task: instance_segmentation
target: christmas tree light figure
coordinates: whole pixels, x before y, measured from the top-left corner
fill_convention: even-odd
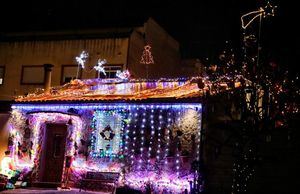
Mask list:
[[[151,47],[150,45],[146,45],[144,48],[144,49],[140,62],[141,64],[145,64],[147,69],[147,79],[148,77],[148,65],[150,64],[154,64],[153,56],[152,55],[151,50],[150,52]]]

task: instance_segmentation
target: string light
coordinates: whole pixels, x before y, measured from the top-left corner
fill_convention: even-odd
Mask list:
[[[96,157],[115,157],[122,156],[122,144],[122,140],[124,124],[123,122],[125,118],[124,112],[116,110],[111,110],[107,111],[95,111],[94,115],[93,116],[93,126],[91,148],[92,146],[91,156]],[[107,137],[112,139],[106,139],[100,135],[97,135],[103,133],[104,129],[108,126],[112,126],[113,128],[113,136],[111,137],[110,133]],[[109,140],[109,142],[106,141]],[[101,150],[103,151],[98,151]]]
[[[197,110],[201,109],[201,103],[111,103],[105,104],[101,103],[93,103],[79,104],[72,103],[68,104],[17,104],[13,105],[13,112],[23,112],[24,116],[31,115],[35,118],[43,117],[46,120],[42,120],[38,123],[49,121],[53,122],[62,121],[67,123],[71,117],[73,125],[68,130],[73,134],[70,139],[72,139],[72,143],[68,143],[68,149],[70,154],[74,154],[74,162],[72,164],[72,171],[73,175],[81,174],[87,171],[97,171],[120,172],[122,168],[121,159],[124,155],[127,159],[130,171],[126,171],[125,182],[128,185],[137,185],[141,186],[146,183],[142,180],[152,180],[152,184],[156,185],[156,189],[161,189],[166,188],[173,191],[180,191],[187,189],[193,173],[188,169],[180,168],[180,154],[178,150],[175,156],[176,160],[168,164],[161,163],[162,158],[166,159],[169,149],[171,141],[169,137],[172,129],[171,124],[173,119],[177,120],[177,116],[182,116],[181,112],[185,109]],[[113,129],[115,134],[114,141],[110,148],[109,152],[100,153],[99,150],[106,146],[101,143],[102,139],[101,132],[104,127],[109,124]],[[88,151],[89,155],[88,159],[84,159],[75,155],[77,151],[74,145],[75,141],[78,146],[85,136],[91,137],[91,147],[92,153]],[[133,173],[140,177],[140,182],[133,183],[134,179],[130,178]],[[161,132],[166,128],[166,143],[162,142],[164,134]],[[18,128],[13,127],[11,133],[18,134]],[[149,126],[150,137],[146,136],[146,130]],[[40,129],[40,125],[34,124],[36,130]],[[172,166],[172,171],[167,170],[168,165]],[[145,145],[146,140],[153,143]],[[40,142],[39,134],[36,134],[37,138]],[[38,150],[36,146],[32,146],[34,150]],[[15,146],[18,141],[14,138]],[[148,150],[144,150],[146,146],[149,146]],[[181,171],[184,176],[179,176]],[[172,116],[172,112],[178,112]],[[166,170],[160,170],[165,166]],[[37,152],[34,157],[39,156]],[[80,117],[71,114],[78,114]],[[20,117],[23,121],[26,118]],[[122,137],[124,134],[124,144]],[[105,159],[109,157],[109,162]],[[142,167],[147,166],[147,168]]]
[[[128,119],[125,131],[125,145],[124,149],[125,151],[125,155],[129,156],[129,158],[130,164],[133,159],[133,157],[130,153],[129,147],[130,145],[129,146],[130,131],[132,120],[132,112],[129,112],[128,117]]]
[[[129,71],[129,70],[122,71],[118,70],[117,69],[116,76],[117,77],[121,79],[125,79],[125,80],[130,78],[130,74],[131,75]]]
[[[105,68],[102,66],[107,63],[106,59],[101,60],[103,59],[98,59],[97,65],[95,67],[94,65],[94,69],[98,72],[98,78],[100,78],[100,74],[101,72],[106,76]]]
[[[264,18],[270,16],[274,16],[275,14],[275,8],[276,10],[277,6],[272,6],[269,1],[268,1],[266,6],[263,8],[261,7],[257,10],[256,11],[252,11],[241,16],[242,28],[245,29],[253,22],[256,18],[261,17],[263,16]],[[253,17],[247,22],[244,21],[246,17]]]
[[[152,156],[151,152],[154,152],[154,150],[152,150],[153,146],[154,137],[155,133],[154,118],[154,106],[151,106],[150,111],[150,141],[149,145],[150,143],[148,150],[148,163],[149,165]]]
[[[135,160],[136,162],[135,157],[135,150],[137,146],[137,136],[136,132],[137,133],[138,117],[138,111],[137,113],[138,107],[137,110],[133,113],[133,117],[134,123],[133,121],[132,137],[131,155],[132,160],[131,162],[132,166]],[[141,163],[141,159],[139,159],[138,162],[138,168],[140,168]]]
[[[189,79],[185,78],[151,80],[137,79],[130,79],[126,80],[118,79],[103,79],[73,80],[62,87],[51,88],[51,95],[39,92],[32,93],[25,96],[20,96],[16,98],[16,102],[59,101],[79,101],[84,99],[85,101],[90,100],[127,100],[131,101],[136,100],[142,100],[152,98],[195,98],[203,96],[207,93],[216,94],[229,90],[232,90],[242,86],[241,83],[247,81],[242,75],[223,75],[225,76],[220,76],[216,79],[211,79],[208,77],[194,77]],[[234,85],[230,84],[234,82]],[[202,84],[199,85],[200,81]]]
[[[180,174],[180,152],[179,147],[181,144],[179,136],[179,134],[176,135],[177,139],[175,140],[177,140],[176,149],[176,158],[175,156],[176,161],[175,163],[176,169],[176,173],[178,177]],[[181,109],[179,110],[178,111],[177,122],[180,127],[181,122],[182,114],[181,110],[183,110]]]
[[[195,134],[197,134],[196,136],[197,140],[196,144],[197,143],[196,157],[199,162],[200,160],[200,149],[201,135],[201,131],[202,123],[201,125],[202,120],[202,116],[201,111],[203,110],[199,109],[201,110],[198,110],[198,112],[197,116],[199,117],[198,120],[198,132]]]
[[[80,110],[93,109],[105,110],[110,109],[130,109],[128,110],[140,108],[145,109],[153,109],[154,107],[158,109],[190,109],[188,108],[194,109],[196,108],[201,109],[202,107],[201,103],[158,103],[154,104],[150,103],[145,104],[125,103],[116,103],[102,104],[97,103],[75,104],[62,104],[56,105],[58,104],[19,104],[15,103],[17,104],[12,105],[12,109],[25,110],[29,111],[38,110],[42,111],[49,110],[47,111],[63,110],[67,110],[71,108]]]
[[[150,52],[151,47],[150,45],[146,45],[144,48],[144,49],[141,59],[140,63],[142,64],[146,64],[146,65],[150,64],[154,64],[153,55],[152,57],[151,50]]]
[[[157,141],[158,139],[157,147],[157,151],[156,156],[157,162],[160,162],[161,158],[162,151],[161,150],[161,140],[162,136],[161,133],[163,122],[162,109],[160,109],[159,112],[158,120],[159,124],[157,130],[158,136]]]
[[[79,65],[80,65],[83,70],[85,67],[86,60],[87,60],[89,55],[86,51],[82,51],[79,56],[78,56],[75,58],[78,64]]]
[[[172,117],[171,112],[171,110],[168,110],[167,113],[167,118],[166,133],[165,140],[166,138],[165,153],[165,164],[168,164],[168,160],[167,159],[169,152],[170,147],[170,143],[171,127],[171,121],[172,123],[171,115]]]

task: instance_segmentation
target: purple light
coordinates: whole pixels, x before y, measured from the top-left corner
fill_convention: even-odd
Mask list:
[[[189,189],[189,181],[194,180],[189,177],[194,177],[194,173],[186,170],[178,152],[173,156],[168,156],[169,150],[172,150],[172,141],[169,136],[172,132],[178,116],[183,117],[188,111],[201,115],[201,111],[202,107],[201,103],[160,103],[152,104],[116,103],[91,103],[73,104],[16,104],[12,106],[13,111],[35,114],[39,115],[44,114],[65,114],[62,120],[67,122],[70,118],[70,114],[66,114],[70,108],[78,110],[80,117],[76,116],[72,120],[74,126],[78,126],[75,131],[73,139],[80,145],[80,137],[83,130],[79,130],[79,126],[89,125],[85,117],[88,117],[87,112],[106,111],[116,112],[125,110],[128,114],[128,118],[122,127],[123,139],[124,142],[120,143],[120,149],[122,149],[122,157],[130,159],[127,162],[132,164],[132,171],[126,172],[125,184],[140,189],[149,181],[157,188],[166,188],[176,193],[185,191],[183,189]],[[100,162],[92,167],[85,161],[75,160],[74,166],[74,171],[93,169],[94,170],[101,170],[106,168]],[[152,165],[159,164],[162,170],[162,174],[151,174]],[[110,168],[118,171],[119,166]],[[71,153],[73,154],[75,148],[71,147]],[[108,156],[111,153],[103,153]],[[81,120],[76,122],[76,118]],[[84,121],[84,125],[79,123]],[[136,173],[136,176],[130,175]],[[151,137],[149,139],[149,133]]]
[[[189,109],[187,108],[194,109],[202,109],[202,107],[201,103],[166,103],[148,104],[144,104],[122,103],[112,103],[108,105],[104,105],[103,103],[86,103],[82,104],[57,104],[59,105],[53,104],[16,104],[12,105],[12,109],[27,110],[27,111],[34,110],[49,111],[66,110],[71,108],[76,109],[82,110],[95,109],[103,110],[104,109],[135,109],[139,108],[148,109],[152,109],[151,112],[154,112],[153,108],[160,109]]]

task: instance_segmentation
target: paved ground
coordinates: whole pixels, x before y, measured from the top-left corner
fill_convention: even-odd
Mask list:
[[[66,190],[49,189],[35,188],[29,188],[25,189],[17,189],[2,191],[0,193],[3,194],[19,194],[17,193],[24,194],[34,194],[38,193],[45,194],[56,194],[60,193],[65,194],[107,194],[109,193],[101,192],[83,191],[79,192],[79,190],[77,189],[72,189],[68,191]]]

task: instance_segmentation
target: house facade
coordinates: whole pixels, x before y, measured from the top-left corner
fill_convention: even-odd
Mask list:
[[[202,94],[197,79],[188,80],[178,79],[164,79],[156,80],[134,79],[130,80],[110,79],[90,79],[86,80],[74,80],[64,86],[51,88],[50,93],[34,93],[17,98],[12,107],[12,111],[8,126],[9,133],[8,146],[17,167],[32,184],[36,184],[45,182],[59,185],[67,180],[69,184],[76,187],[87,172],[116,172],[121,174],[118,182],[119,186],[125,185],[135,189],[144,190],[149,183],[155,192],[169,191],[175,193],[180,193],[194,189],[201,189],[198,183],[199,175],[199,167],[195,164],[199,162],[201,119],[202,105],[199,100]],[[69,171],[66,170],[66,158],[73,158]]]

